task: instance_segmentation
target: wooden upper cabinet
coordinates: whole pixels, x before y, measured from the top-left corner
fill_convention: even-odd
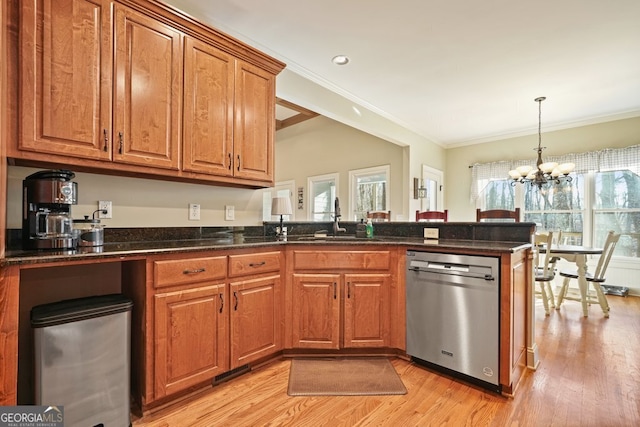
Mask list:
[[[192,37],[185,36],[184,65],[184,110],[183,133],[183,170],[223,176],[233,176],[233,104],[235,59],[229,55]]]
[[[235,58],[211,46],[187,36],[185,40],[185,65],[183,139],[183,170],[214,175],[270,182],[273,180],[275,115],[275,75]]]
[[[21,2],[20,36],[21,40],[21,71],[20,75],[21,95],[21,132],[18,149],[42,153],[53,153],[76,157],[96,159],[110,159],[111,111],[111,18],[109,2],[97,0],[31,0]]]
[[[114,161],[171,169],[179,169],[179,140],[182,76],[182,34],[169,26],[123,6],[115,5],[115,97],[113,134],[114,140]]]
[[[129,0],[118,2],[106,0],[24,0],[15,4],[20,10],[19,48],[8,61],[19,61],[18,73],[10,73],[10,84],[19,85],[19,138],[8,146],[7,157],[99,172],[107,170],[138,177],[143,176],[259,187],[272,185],[274,176],[275,77],[284,64],[232,38],[207,27],[154,1]]]
[[[275,103],[275,76],[259,68],[243,62],[237,61],[236,66],[235,86],[234,149],[234,176],[242,178],[267,181],[273,181],[274,157]]]

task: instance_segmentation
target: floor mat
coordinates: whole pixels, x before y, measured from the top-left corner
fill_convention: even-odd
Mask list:
[[[379,357],[352,357],[346,358],[338,357],[336,358],[300,358],[292,359],[289,377],[288,396],[315,396],[319,395],[336,396],[396,395],[408,393],[399,376],[387,358]]]

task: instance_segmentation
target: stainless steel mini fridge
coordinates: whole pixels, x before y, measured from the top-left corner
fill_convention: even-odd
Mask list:
[[[64,406],[64,426],[90,427],[94,426],[115,427],[130,426],[130,329],[132,301],[122,295],[113,294],[62,301],[33,307],[31,311],[31,323],[34,333],[35,375],[35,405]]]

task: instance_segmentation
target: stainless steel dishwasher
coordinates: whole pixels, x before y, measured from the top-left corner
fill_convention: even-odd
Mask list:
[[[407,353],[416,362],[499,392],[499,259],[495,257],[474,256],[413,251],[407,251],[406,296]]]

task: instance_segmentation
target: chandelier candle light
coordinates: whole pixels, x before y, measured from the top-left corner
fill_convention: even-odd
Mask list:
[[[521,166],[508,172],[512,180],[514,186],[518,183],[526,183],[532,186],[536,186],[541,190],[544,185],[550,182],[558,184],[572,181],[572,177],[568,175],[575,169],[575,164],[571,163],[564,163],[559,165],[555,162],[543,162],[542,157],[542,152],[546,147],[541,147],[541,104],[547,97],[539,97],[534,100],[539,103],[538,132],[538,146],[536,150],[538,155],[537,160],[536,167],[526,166]]]

